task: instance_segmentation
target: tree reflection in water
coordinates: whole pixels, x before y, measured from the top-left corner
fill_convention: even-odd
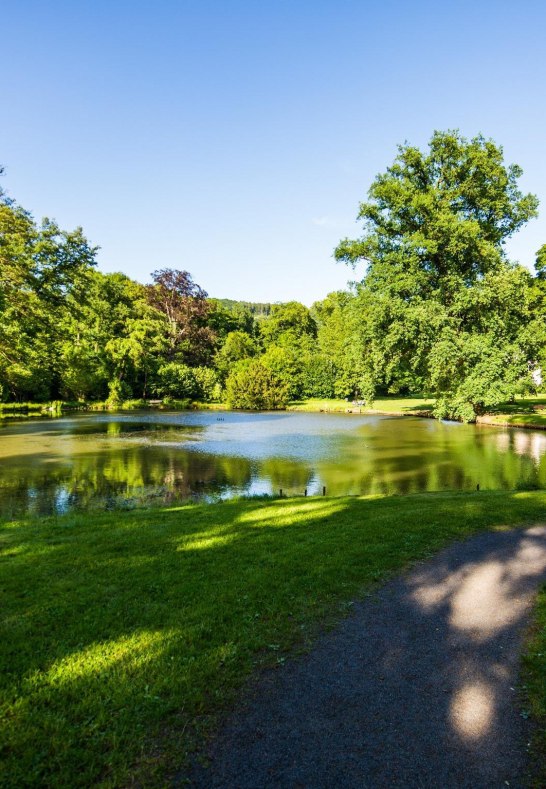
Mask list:
[[[546,486],[546,435],[538,432],[442,423],[412,418],[285,413],[281,414],[228,414],[219,422],[215,413],[192,412],[180,414],[104,414],[3,425],[0,441],[0,514],[11,518],[24,513],[44,515],[76,509],[119,508],[263,493],[278,494],[280,488],[287,495],[319,494],[324,485],[330,495],[410,493],[431,490],[480,489],[510,489]]]

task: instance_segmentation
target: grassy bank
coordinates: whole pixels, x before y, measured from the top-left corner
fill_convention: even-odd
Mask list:
[[[383,397],[374,401],[372,408],[342,399],[309,399],[290,403],[286,410],[294,411],[315,412],[342,412],[402,415],[406,415],[427,413],[433,408],[434,400],[417,397]]]
[[[68,404],[61,401],[52,401],[41,403],[29,402],[7,403],[0,403],[0,419],[3,417],[19,417],[40,416],[44,415],[51,416],[58,416],[61,412],[69,407],[73,407],[74,404]]]
[[[512,403],[504,403],[492,412],[478,418],[478,423],[483,424],[510,427],[516,427],[532,429],[546,429],[546,399],[543,395],[536,396],[518,400]]]
[[[546,506],[546,492],[445,493],[385,498],[322,498],[269,501],[237,501],[160,510],[88,514],[1,524],[3,615],[0,655],[2,667],[2,786],[43,785],[68,786],[162,784],[185,760],[245,679],[257,666],[282,664],[288,651],[309,645],[319,623],[332,622],[346,611],[351,599],[417,559],[426,558],[449,541],[479,530],[542,520]],[[543,656],[540,671],[546,672]]]
[[[60,416],[65,413],[79,411],[115,411],[152,410],[170,410],[174,411],[189,410],[202,407],[200,403],[195,403],[188,399],[177,400],[173,399],[162,401],[157,400],[153,401],[142,399],[131,399],[116,404],[106,401],[94,401],[90,402],[78,401],[56,401],[40,403],[31,402],[15,403],[0,403],[0,418],[48,416]],[[210,407],[223,407],[210,405]]]
[[[294,411],[317,412],[343,412],[394,415],[411,415],[426,416],[431,414],[434,403],[433,399],[413,397],[396,397],[382,397],[375,400],[371,408],[364,405],[360,406],[346,400],[324,399],[310,399],[291,403],[286,410]],[[502,404],[488,413],[477,418],[478,424],[506,427],[516,427],[534,429],[546,429],[546,398],[541,395],[520,399],[510,403]]]
[[[58,416],[66,412],[81,410],[88,411],[179,410],[230,410],[228,404],[219,402],[207,403],[185,399],[178,400],[172,399],[162,401],[156,400],[134,399],[121,402],[116,407],[106,401],[94,402],[74,402],[56,401],[49,403],[12,403],[0,404],[0,418],[18,416],[25,417],[49,415]],[[301,412],[352,413],[362,414],[431,416],[434,403],[433,399],[422,397],[383,396],[374,401],[372,407],[343,399],[327,399],[313,398],[289,403],[285,410]],[[503,404],[484,415],[477,418],[479,424],[509,427],[518,427],[540,429],[546,429],[546,398],[541,395]]]

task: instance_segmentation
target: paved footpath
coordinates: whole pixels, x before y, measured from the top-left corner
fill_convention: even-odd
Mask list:
[[[526,529],[481,534],[447,549],[430,562],[421,565],[354,606],[354,614],[333,631],[321,637],[312,652],[258,678],[245,700],[229,717],[208,750],[209,766],[194,765],[190,786],[232,789],[264,789],[271,787],[298,789],[433,788],[512,789],[525,785],[529,726],[522,716],[517,690],[519,659],[523,636],[538,586],[546,579],[546,525]]]

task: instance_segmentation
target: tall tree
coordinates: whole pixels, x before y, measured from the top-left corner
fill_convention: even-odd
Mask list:
[[[63,327],[63,339],[58,349],[62,373],[63,392],[66,396],[87,399],[105,399],[108,395],[113,400],[146,396],[149,379],[161,363],[161,357],[166,348],[165,331],[166,317],[147,303],[146,287],[119,273],[103,274],[97,271],[89,279],[86,303],[78,310],[72,310],[66,318]]]
[[[398,389],[403,385],[422,385],[438,396],[438,413],[470,419],[485,408],[515,395],[528,381],[528,364],[534,350],[523,330],[529,315],[530,278],[524,269],[509,262],[503,246],[508,238],[537,213],[537,197],[522,194],[518,187],[521,168],[504,164],[502,148],[480,136],[469,141],[456,132],[434,132],[427,152],[408,145],[400,146],[394,164],[376,178],[370,189],[367,202],[361,203],[359,217],[364,223],[364,234],[357,240],[343,240],[334,252],[337,259],[353,265],[363,260],[368,268],[357,294],[367,321],[363,333],[361,386],[369,400],[379,387]],[[481,369],[480,387],[472,372]]]
[[[55,222],[46,219],[38,226],[31,215],[0,190],[0,380],[1,396],[17,399],[46,399],[60,396],[60,374],[58,362],[58,344],[62,337],[62,325],[65,315],[85,301],[88,277],[95,262],[96,248],[90,247],[80,227],[71,232],[62,231]]]

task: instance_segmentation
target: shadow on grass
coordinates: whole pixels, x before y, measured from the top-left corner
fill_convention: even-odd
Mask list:
[[[4,728],[2,756],[6,771],[1,783],[7,786],[46,784],[85,786],[106,782],[117,786],[135,780],[161,783],[167,773],[184,763],[203,726],[228,703],[255,666],[281,663],[287,650],[307,644],[323,618],[338,617],[350,599],[415,560],[425,558],[449,541],[481,529],[539,519],[546,504],[545,493],[431,494],[405,498],[303,499],[272,502],[228,502],[213,506],[189,506],[168,510],[89,515],[7,524],[0,530],[2,586],[5,603],[1,649]]]
[[[519,647],[534,593],[546,576],[546,526],[522,531],[480,535],[471,542],[453,547],[436,560],[384,588],[376,597],[355,607],[354,615],[336,632],[323,637],[307,659],[289,663],[283,671],[267,675],[254,684],[249,701],[231,716],[211,750],[212,767],[197,767],[191,776],[191,786],[314,786],[473,787],[522,785],[528,767],[526,748],[529,731],[515,702]]]

